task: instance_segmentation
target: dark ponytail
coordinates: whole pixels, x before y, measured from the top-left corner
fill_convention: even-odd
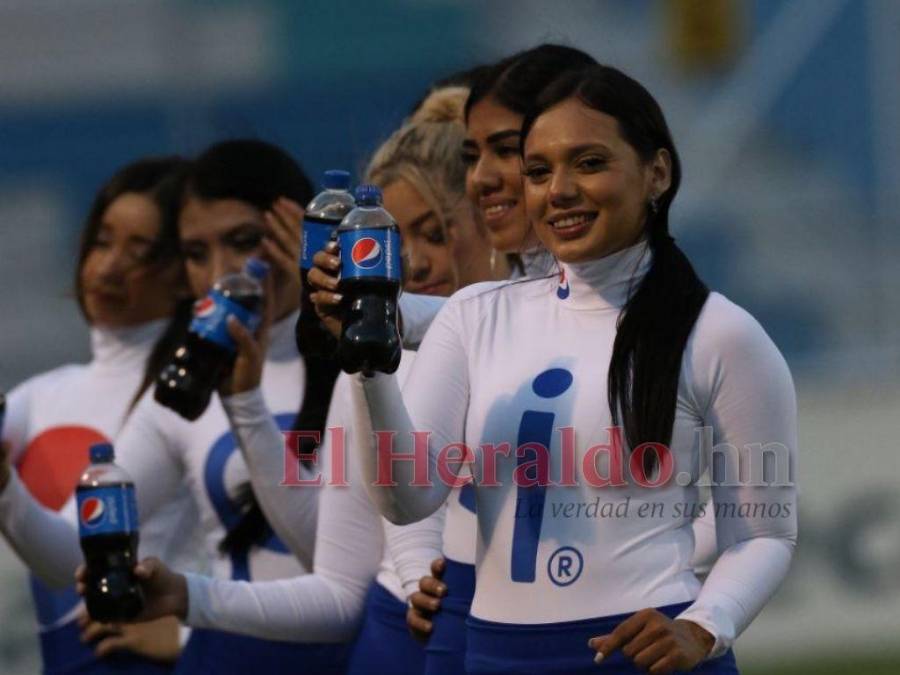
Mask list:
[[[576,98],[589,107],[616,118],[622,136],[635,150],[643,162],[651,162],[661,148],[671,156],[671,185],[659,198],[648,205],[645,232],[652,258],[649,270],[621,310],[608,375],[608,394],[613,423],[622,426],[630,449],[649,442],[670,445],[675,416],[677,393],[682,357],[688,338],[710,292],[697,275],[690,262],[668,232],[668,213],[681,181],[680,161],[661,109],[650,93],[640,84],[617,69],[605,66],[596,66],[588,69],[563,75],[542,93],[534,110],[526,116],[523,126],[523,140],[540,113],[569,98]],[[645,453],[644,471],[650,473],[656,465],[656,453]]]

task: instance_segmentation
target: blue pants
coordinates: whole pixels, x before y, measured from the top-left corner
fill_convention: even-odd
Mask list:
[[[43,672],[47,675],[164,675],[173,671],[170,666],[160,664],[127,652],[118,653],[99,659],[93,654],[93,645],[80,642],[80,628],[74,620],[57,628],[39,634],[40,646],[43,664]]]
[[[198,675],[241,675],[252,674],[335,675],[344,674],[349,646],[345,644],[307,644],[267,640],[215,630],[194,629],[175,668],[175,674]]]
[[[363,624],[352,650],[347,675],[366,675],[370,673],[388,673],[392,675],[419,675],[423,672],[425,655],[423,648],[410,634],[406,624],[406,605],[398,600],[377,581],[373,581],[367,595]]]
[[[425,675],[455,675],[464,672],[466,648],[466,624],[475,590],[475,566],[446,559],[446,566],[443,580],[447,588],[447,594],[441,601],[441,609],[433,616],[433,630],[426,647]]]
[[[470,675],[494,675],[498,674],[539,675],[562,673],[569,675],[596,675],[601,672],[616,675],[637,675],[642,672],[618,650],[607,656],[600,666],[594,663],[595,652],[586,645],[590,638],[609,633],[633,613],[628,613],[595,619],[547,624],[509,624],[486,621],[472,617],[468,619],[466,670]],[[702,663],[692,671],[693,675],[734,675],[738,674],[733,653],[729,650],[726,654],[716,659]],[[662,613],[674,618],[691,603],[681,603],[658,608]]]

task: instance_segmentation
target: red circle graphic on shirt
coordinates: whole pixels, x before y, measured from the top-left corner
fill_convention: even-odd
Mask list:
[[[81,426],[58,426],[43,431],[30,441],[19,461],[17,467],[21,479],[32,495],[45,507],[58,510],[67,502],[74,492],[77,482],[89,463],[89,448],[93,443],[108,442],[107,438],[101,433],[93,428]]]

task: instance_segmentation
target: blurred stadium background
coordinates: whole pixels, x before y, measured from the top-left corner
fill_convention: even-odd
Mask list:
[[[667,113],[685,165],[685,181],[674,212],[674,231],[708,282],[757,316],[786,355],[795,376],[800,401],[802,542],[788,583],[738,644],[738,659],[747,673],[900,673],[900,463],[896,447],[900,404],[900,239],[895,201],[900,187],[900,6],[898,0],[528,0],[378,0],[364,4],[342,0],[183,0],[0,0],[0,357],[0,390],[44,368],[87,357],[87,334],[71,296],[74,241],[94,190],[117,166],[145,154],[196,152],[215,139],[255,135],[293,150],[313,178],[330,166],[359,167],[435,78],[547,40],[572,44],[636,76],[655,93]],[[5,544],[0,544],[0,673],[37,672],[32,616],[23,569]]]

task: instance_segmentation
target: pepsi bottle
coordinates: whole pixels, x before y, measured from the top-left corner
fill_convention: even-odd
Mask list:
[[[263,281],[268,272],[268,265],[263,261],[251,258],[247,262],[243,272],[226,276],[217,281],[207,296],[195,303],[194,314],[184,343],[176,350],[170,363],[163,367],[156,381],[154,396],[156,401],[192,421],[198,418],[206,409],[213,393],[230,372],[236,356],[236,346],[227,329],[227,317],[232,314],[252,333],[260,324],[263,301]]]
[[[303,357],[333,357],[337,347],[337,340],[322,324],[316,314],[314,305],[310,298],[310,289],[307,279],[310,270],[313,266],[313,258],[331,239],[343,219],[355,206],[354,197],[349,193],[350,173],[340,170],[329,170],[324,173],[323,184],[325,189],[313,198],[306,208],[304,220],[300,264],[302,285],[301,298],[301,312],[296,324],[295,337],[298,350]]]
[[[85,599],[88,613],[93,620],[101,622],[128,621],[138,615],[145,604],[142,590],[133,572],[137,559],[139,528],[134,486],[128,474],[114,463],[114,447],[108,443],[100,443],[90,446],[90,465],[80,479],[76,489],[80,540],[87,571]]]
[[[378,371],[389,373],[396,371],[400,361],[402,344],[398,326],[398,298],[401,282],[400,236],[398,227],[392,216],[381,206],[382,196],[379,188],[372,185],[360,185],[355,192],[357,206],[343,220],[337,232],[341,253],[341,275],[338,291],[343,295],[342,308],[343,325],[339,345],[339,361],[343,370],[349,373]]]

